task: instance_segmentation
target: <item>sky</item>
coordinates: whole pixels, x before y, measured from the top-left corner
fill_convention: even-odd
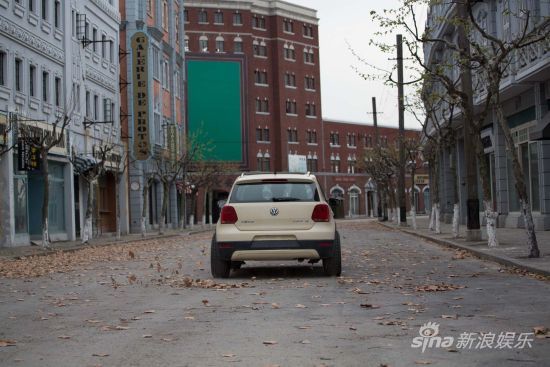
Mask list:
[[[380,10],[398,7],[400,1],[396,0],[286,0],[288,2],[316,9],[319,20],[320,56],[322,108],[323,119],[329,119],[372,124],[372,97],[376,97],[379,125],[398,127],[398,111],[397,88],[387,86],[381,81],[369,81],[362,79],[352,67],[354,66],[364,73],[374,73],[375,71],[358,61],[349,49],[348,43],[356,53],[373,65],[386,69],[391,67],[395,60],[388,60],[391,56],[378,51],[374,46],[369,46],[369,39],[373,38],[378,26],[371,21],[370,10]],[[420,125],[412,115],[406,113],[405,120],[405,127],[420,129]],[[391,35],[387,42],[395,42],[395,35]],[[424,19],[426,14],[421,14]]]

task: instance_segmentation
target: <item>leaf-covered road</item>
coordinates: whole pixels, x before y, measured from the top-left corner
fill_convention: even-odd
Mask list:
[[[324,278],[320,265],[264,263],[248,264],[224,281],[212,280],[209,271],[209,233],[124,245],[104,247],[11,262],[0,259],[0,366],[373,366],[449,365],[464,366],[540,366],[550,359],[550,311],[550,283],[546,280],[509,272],[498,265],[473,258],[464,253],[448,250],[368,221],[340,222],[343,251],[343,273],[341,278]],[[410,347],[414,337],[420,337],[419,328],[429,322],[438,324],[438,336],[454,338],[451,346],[433,344],[424,349]],[[514,347],[521,333],[533,333],[531,347]],[[460,344],[461,334],[472,333],[470,349]],[[512,347],[497,338],[515,333]]]

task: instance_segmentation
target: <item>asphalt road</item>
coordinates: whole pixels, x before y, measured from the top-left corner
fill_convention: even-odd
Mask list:
[[[531,335],[536,327],[550,327],[550,281],[502,270],[499,265],[479,260],[399,232],[390,230],[368,221],[340,222],[343,253],[343,273],[341,278],[324,278],[320,264],[252,263],[233,273],[229,280],[211,280],[209,266],[210,232],[132,245],[111,246],[13,263],[0,262],[0,366],[364,366],[550,366],[550,338]],[[419,330],[428,322],[437,323],[437,336],[435,324],[424,330],[426,337],[420,337]],[[420,348],[411,347],[415,336]],[[38,277],[27,277],[39,273],[48,273]]]

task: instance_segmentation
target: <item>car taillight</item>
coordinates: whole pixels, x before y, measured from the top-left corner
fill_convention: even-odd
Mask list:
[[[314,209],[311,218],[314,222],[326,222],[330,221],[330,209],[328,205],[326,204],[317,204]]]
[[[233,224],[237,222],[238,221],[238,217],[235,208],[231,206],[227,205],[223,206],[223,207],[221,211],[221,224]]]

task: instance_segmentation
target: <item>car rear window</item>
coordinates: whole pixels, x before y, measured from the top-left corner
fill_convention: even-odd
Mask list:
[[[313,202],[320,201],[319,194],[316,186],[314,182],[252,182],[237,184],[234,188],[230,198],[230,202],[235,203],[277,202]]]

